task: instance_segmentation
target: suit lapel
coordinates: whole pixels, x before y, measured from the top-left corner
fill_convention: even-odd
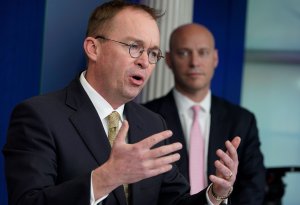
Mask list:
[[[108,140],[102,124],[97,112],[89,98],[83,89],[81,85],[78,80],[74,80],[68,88],[67,93],[66,104],[76,111],[70,118],[70,120],[74,126],[80,136],[99,166],[108,160],[111,151],[111,147]],[[125,201],[125,195],[124,190],[122,185],[116,189],[110,194],[106,200],[105,204],[116,204],[116,200],[121,205],[126,205]]]
[[[111,149],[104,130],[100,119],[92,103],[83,89],[80,84],[78,80],[72,82],[67,91],[67,95],[66,104],[76,110],[72,116],[71,114],[70,120],[79,134],[83,141],[90,151],[92,155],[100,166],[102,164],[108,159]]]
[[[165,120],[166,120],[168,129],[172,130],[173,134],[173,135],[170,139],[170,143],[178,142],[182,143],[183,147],[178,153],[180,154],[181,158],[181,160],[177,161],[176,164],[178,165],[180,172],[184,175],[187,180],[189,180],[189,176],[188,171],[189,164],[187,146],[184,135],[179,115],[173,95],[172,91],[171,91],[163,98],[159,107],[158,113],[160,113]]]
[[[175,134],[174,135],[170,140],[172,142],[178,142],[182,143],[186,148],[186,143],[185,141],[183,132],[180,120],[175,101],[171,90],[162,102],[158,113],[160,113],[165,120],[166,120],[168,129],[173,130],[171,131]]]
[[[222,105],[220,101],[214,96],[212,96],[211,111],[211,119],[210,134],[209,139],[208,158],[208,162],[207,160],[208,168],[208,175],[213,174],[215,173],[214,162],[217,158],[216,154],[215,153],[217,149],[222,148],[224,151],[224,144],[227,139],[228,136],[226,136],[227,132],[226,127],[229,127],[225,124],[227,124],[226,119],[226,110],[222,109]]]

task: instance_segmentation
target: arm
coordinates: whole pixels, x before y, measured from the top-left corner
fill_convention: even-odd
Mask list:
[[[36,106],[24,104],[17,106],[12,115],[8,133],[7,143],[4,147],[3,151],[5,159],[5,169],[9,198],[9,204],[29,204],[33,205],[38,204],[88,204],[90,197],[90,173],[86,172],[76,177],[72,177],[68,180],[63,180],[59,175],[58,161],[59,157],[56,151],[58,148],[54,138],[54,134],[50,129],[45,119],[49,117],[48,113],[41,115],[37,110]]]
[[[47,106],[44,107],[26,103],[19,106],[14,110],[8,133],[8,139],[3,151],[5,156],[6,174],[10,204],[88,204],[90,201],[90,190],[91,172],[94,168],[93,181],[94,194],[96,200],[108,194],[118,186],[125,183],[133,183],[142,179],[168,172],[172,167],[171,163],[180,158],[178,154],[167,155],[181,148],[181,144],[177,143],[151,149],[155,144],[173,135],[170,131],[166,131],[156,134],[151,137],[132,145],[125,143],[125,139],[128,129],[128,124],[125,122],[113,147],[109,160],[96,169],[97,165],[95,160],[90,153],[84,154],[87,150],[85,146],[67,117],[49,112]],[[77,142],[75,150],[70,144]],[[54,109],[60,111],[60,109]]]
[[[254,205],[263,203],[265,191],[266,182],[265,169],[263,161],[263,156],[260,149],[260,143],[256,123],[255,116],[251,115],[244,129],[244,136],[241,136],[243,142],[241,145],[239,152],[240,161],[239,168],[239,172],[237,176],[237,180],[235,186],[236,188],[233,193],[232,202],[238,204],[252,204]]]

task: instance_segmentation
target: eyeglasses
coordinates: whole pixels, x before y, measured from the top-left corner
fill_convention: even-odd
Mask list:
[[[140,57],[145,50],[142,44],[136,42],[129,44],[115,40],[107,38],[103,36],[96,36],[95,39],[100,39],[112,41],[126,46],[129,47],[129,53],[132,58],[136,58]],[[164,58],[160,49],[156,48],[152,49],[148,49],[147,51],[148,59],[150,64],[155,64],[162,58]]]

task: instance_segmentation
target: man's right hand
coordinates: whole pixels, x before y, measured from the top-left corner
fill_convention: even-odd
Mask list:
[[[129,184],[151,177],[164,173],[172,169],[172,164],[180,159],[180,155],[178,153],[174,153],[182,148],[182,144],[177,142],[172,144],[158,147],[152,149],[153,146],[162,141],[172,136],[172,132],[168,130],[155,134],[141,141],[134,144],[127,144],[126,139],[129,127],[128,123],[125,119],[113,144],[110,156],[107,162],[93,171],[92,178],[95,200],[108,194],[117,187],[123,184]]]

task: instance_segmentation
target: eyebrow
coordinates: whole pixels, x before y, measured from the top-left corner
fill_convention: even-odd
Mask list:
[[[144,47],[145,43],[143,40],[136,39],[133,37],[128,37],[123,39],[126,40],[138,43],[142,44]],[[149,49],[160,49],[160,47],[156,45],[157,46],[149,47]]]

